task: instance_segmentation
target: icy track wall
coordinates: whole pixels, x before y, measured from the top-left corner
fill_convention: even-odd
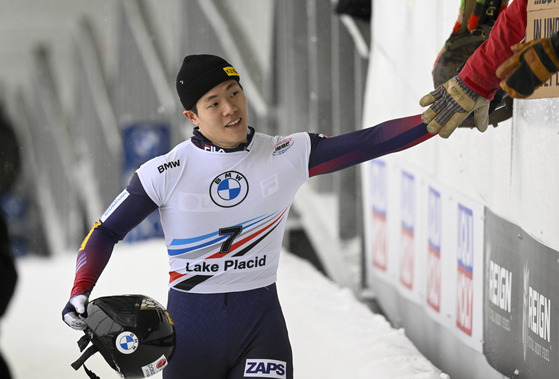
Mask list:
[[[364,164],[362,168],[363,180],[367,283],[372,288],[389,319],[396,325],[403,327],[414,342],[433,362],[454,378],[491,377],[557,377],[559,370],[559,232],[559,201],[557,195],[559,184],[559,98],[515,101],[513,118],[482,134],[475,130],[460,128],[447,140],[436,137],[410,150]],[[365,101],[364,126],[423,112],[418,103],[420,97],[433,89],[431,70],[435,57],[447,38],[457,17],[459,1],[399,1],[373,2],[372,43]]]

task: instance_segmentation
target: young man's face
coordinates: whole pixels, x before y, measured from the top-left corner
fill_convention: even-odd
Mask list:
[[[234,147],[246,141],[248,129],[248,116],[247,103],[245,95],[239,84],[236,80],[230,80],[217,85],[200,98],[196,104],[197,114],[189,110],[184,111],[184,115],[194,124],[199,126],[201,133],[212,142],[217,145],[224,147]]]

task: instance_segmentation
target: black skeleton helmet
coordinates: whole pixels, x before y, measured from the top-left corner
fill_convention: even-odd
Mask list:
[[[142,295],[121,295],[96,298],[88,304],[87,311],[85,335],[77,342],[82,352],[91,342],[92,344],[72,366],[76,370],[83,365],[86,372],[91,378],[99,378],[84,366],[84,362],[98,350],[110,366],[124,378],[143,378],[156,374],[165,368],[172,357],[175,347],[175,331],[173,322],[165,308],[152,298]]]

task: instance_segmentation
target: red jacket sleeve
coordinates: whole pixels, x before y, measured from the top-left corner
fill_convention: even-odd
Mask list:
[[[513,55],[511,46],[521,41],[525,36],[527,17],[526,12],[527,0],[514,0],[503,12],[498,18],[492,30],[488,39],[476,50],[468,60],[459,75],[460,79],[469,87],[479,94],[491,100],[499,87],[500,80],[495,73],[500,64]]]

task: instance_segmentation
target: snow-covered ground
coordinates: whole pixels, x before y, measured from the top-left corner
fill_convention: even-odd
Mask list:
[[[285,251],[282,257],[279,274],[278,288],[289,330],[294,352],[295,377],[299,379],[316,379],[403,378],[418,379],[449,378],[419,353],[402,331],[391,328],[384,317],[371,313],[366,306],[357,301],[349,290],[340,288],[326,278],[309,263]],[[19,281],[16,294],[1,325],[0,345],[16,379],[59,379],[87,377],[82,368],[76,373],[69,365],[80,356],[76,342],[82,334],[67,327],[61,320],[61,310],[66,302],[73,279],[75,255],[68,253],[48,259],[26,258],[18,261]],[[130,293],[141,293],[166,303],[167,264],[164,244],[161,240],[134,244],[119,244],[91,297]],[[118,378],[117,374],[108,366],[98,353],[87,361],[87,366],[102,378]]]

